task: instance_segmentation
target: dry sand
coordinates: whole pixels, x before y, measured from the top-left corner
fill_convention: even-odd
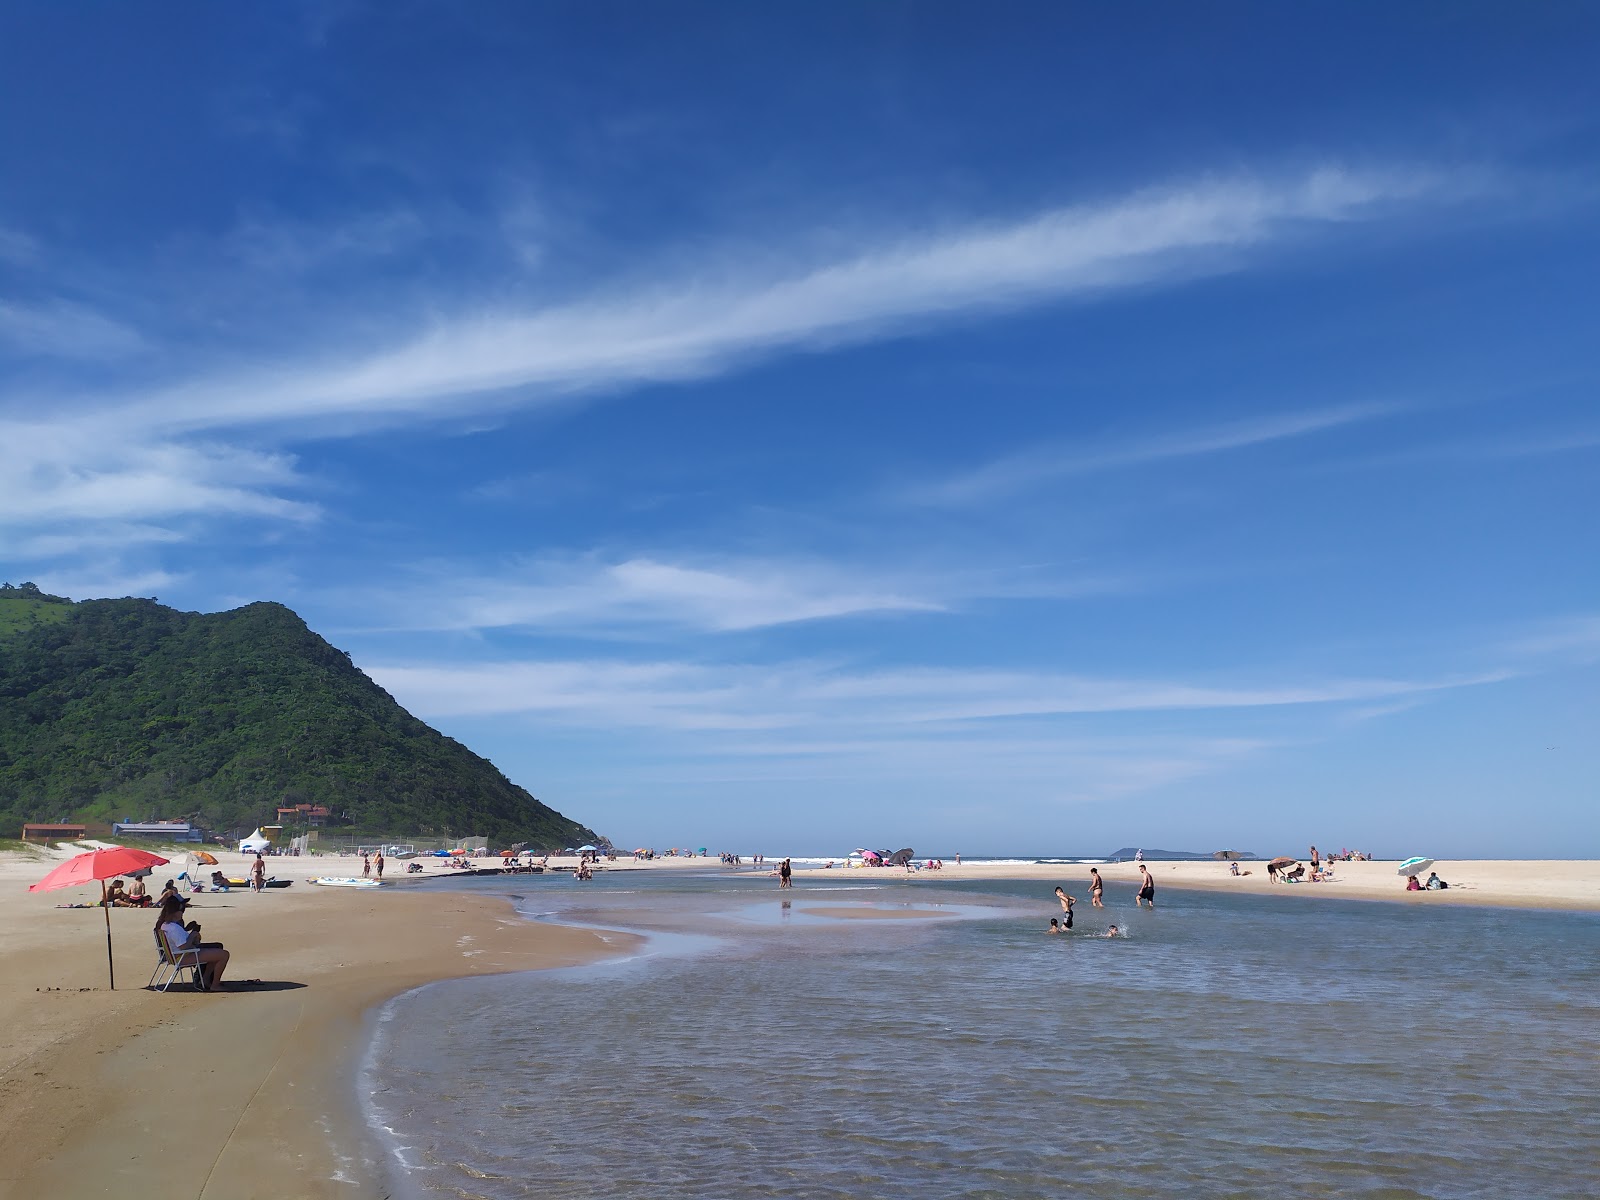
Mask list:
[[[189,914],[234,953],[228,979],[261,978],[265,986],[211,994],[142,991],[154,965],[152,910],[111,910],[118,990],[108,991],[104,910],[58,909],[55,904],[98,896],[98,888],[27,894],[52,863],[7,853],[0,865],[0,1093],[0,1197],[278,1197],[377,1197],[383,1182],[360,1167],[353,1082],[364,1014],[387,998],[438,978],[571,965],[630,948],[637,938],[533,923],[515,915],[505,898],[401,887],[370,891],[320,888],[301,882],[281,891],[196,895]],[[315,873],[313,860],[271,860],[278,875]],[[243,862],[239,855],[223,855],[224,870]]]
[[[25,887],[77,849],[64,846],[47,856],[0,852],[0,1151],[0,1200],[9,1197],[211,1197],[337,1197],[359,1200],[380,1196],[383,1182],[362,1165],[353,1085],[364,1015],[388,997],[439,978],[571,965],[632,948],[635,938],[528,922],[514,914],[504,898],[417,887],[400,862],[388,863],[391,886],[376,890],[318,888],[305,882],[314,875],[359,876],[359,858],[268,859],[269,873],[298,881],[289,889],[196,896],[190,914],[235,953],[229,979],[261,978],[266,986],[210,995],[142,990],[154,963],[150,910],[112,910],[118,989],[107,990],[103,911],[56,908],[59,903],[97,898],[97,888],[29,895]],[[1223,862],[1150,863],[1161,905],[1170,889],[1195,888],[1276,895],[1288,904],[1330,897],[1429,905],[1462,904],[1600,910],[1600,863],[1592,861],[1441,861],[1436,869],[1452,884],[1448,892],[1405,893],[1394,862],[1339,863],[1332,883],[1269,885],[1263,863],[1240,864],[1250,875],[1233,877]],[[947,863],[945,869],[902,876],[912,886],[981,879],[1038,879],[1064,884],[1088,911],[1087,865]],[[1131,902],[1138,869],[1128,863],[1100,865],[1112,908]],[[716,860],[670,858],[608,864],[607,871],[717,869]],[[814,914],[855,919],[938,915],[915,909],[813,907]],[[793,896],[803,898],[807,884],[842,873],[798,870]],[[244,856],[220,854],[225,874],[244,874]],[[152,878],[155,885],[181,868],[181,858]],[[431,859],[425,876],[451,873]],[[868,878],[890,872],[849,871]]]
[[[1156,903],[1161,905],[1164,888],[1197,889],[1277,895],[1298,900],[1325,898],[1380,900],[1421,905],[1470,905],[1600,911],[1600,860],[1440,860],[1433,869],[1451,885],[1446,891],[1408,893],[1395,861],[1365,861],[1334,864],[1334,880],[1324,883],[1270,884],[1264,862],[1243,862],[1238,865],[1250,875],[1231,876],[1227,863],[1208,860],[1147,863],[1156,884]],[[959,868],[947,859],[944,871],[920,871],[915,878],[920,882],[986,879],[1040,879],[1063,883],[1081,904],[1088,904],[1088,865],[1060,865],[963,863]],[[1136,864],[1099,864],[1108,903],[1129,903],[1140,876]]]

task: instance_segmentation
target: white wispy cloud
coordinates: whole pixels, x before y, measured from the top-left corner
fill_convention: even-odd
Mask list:
[[[1108,576],[1049,577],[1036,570],[929,569],[796,558],[621,556],[588,555],[504,562],[491,572],[475,572],[453,563],[433,564],[417,573],[417,582],[389,581],[381,591],[336,597],[344,607],[384,630],[477,630],[523,628],[592,633],[677,628],[703,632],[733,632],[848,616],[951,612],[972,601],[1020,598],[1066,598],[1119,590],[1120,582]]]
[[[386,209],[353,215],[325,223],[257,215],[243,218],[221,241],[220,253],[252,272],[271,274],[296,274],[325,269],[353,260],[385,258],[415,245],[431,232],[418,213],[405,209]]]
[[[1006,457],[938,482],[903,489],[900,497],[914,503],[957,506],[1003,497],[1024,489],[1067,478],[1173,460],[1214,455],[1304,437],[1388,415],[1393,407],[1371,404],[1356,404],[1298,412],[1278,413],[1248,419],[1149,435],[1145,438],[1091,444],[1058,442]]]
[[[1215,180],[1142,192],[1108,203],[1056,209],[1017,223],[952,230],[863,252],[852,259],[755,273],[717,261],[695,276],[631,282],[625,289],[522,312],[491,309],[442,320],[409,343],[356,361],[289,362],[269,373],[210,378],[144,398],[137,406],[145,420],[178,430],[321,418],[381,420],[459,414],[474,406],[535,403],[541,397],[707,375],[777,351],[827,347],[899,334],[932,321],[1048,300],[1236,269],[1247,261],[1241,254],[1322,227],[1379,218],[1444,192],[1445,178],[1437,173],[1324,169],[1286,182],[1251,179]]]
[[[89,419],[43,423],[0,421],[5,470],[0,472],[0,530],[30,530],[87,536],[93,531],[75,527],[104,522],[115,528],[193,513],[240,515],[307,521],[317,514],[312,505],[283,498],[274,491],[300,483],[292,456],[215,442],[139,440]]]
[[[1001,719],[1188,710],[1218,710],[1370,702],[1499,681],[1505,672],[1420,680],[1365,678],[1228,686],[1161,680],[1133,680],[1046,673],[940,669],[858,672],[808,662],[760,666],[595,660],[505,661],[477,665],[388,663],[367,667],[371,676],[419,713],[436,717],[524,713],[580,724],[686,729],[809,729],[936,725]]]
[[[1543,622],[1508,640],[1503,648],[1512,654],[1537,658],[1550,658],[1585,663],[1600,659],[1600,614],[1582,614]]]
[[[146,348],[145,338],[130,327],[80,303],[59,299],[28,303],[0,299],[0,342],[16,354],[80,360],[96,360],[121,357]]]
[[[36,518],[53,508],[68,517],[125,521],[162,513],[245,513],[303,520],[309,506],[282,495],[294,478],[254,450],[225,451],[215,443],[257,426],[256,436],[298,440],[347,435],[380,424],[451,419],[506,408],[568,401],[575,395],[726,372],[759,357],[893,337],[959,318],[1128,287],[1189,280],[1262,262],[1273,248],[1336,226],[1375,221],[1460,198],[1448,175],[1424,170],[1366,170],[1331,167],[1289,178],[1241,177],[1204,180],[1142,191],[1100,203],[1052,209],[1022,220],[903,235],[830,261],[784,261],[778,250],[753,259],[736,248],[706,253],[700,270],[640,279],[528,308],[497,301],[446,315],[388,349],[366,350],[382,313],[358,312],[312,345],[269,366],[203,371],[159,389],[117,394],[97,388],[44,396],[15,393],[1,404],[28,417],[33,436],[7,447],[17,478],[46,481],[29,502]],[[93,312],[60,309],[50,314],[14,307],[0,334],[42,353],[124,352],[139,335]],[[343,229],[321,238],[302,229],[257,231],[243,243],[258,259],[307,261],[321,256],[372,252],[415,233],[408,220],[375,220],[371,228]],[[232,458],[247,464],[242,473],[212,469]],[[56,412],[56,437],[35,415]],[[60,449],[77,438],[81,455]]]
[[[97,598],[152,597],[181,584],[189,578],[184,574],[159,569],[128,570],[114,557],[104,561],[91,560],[77,565],[68,572],[53,572],[37,581],[46,591],[78,600]]]

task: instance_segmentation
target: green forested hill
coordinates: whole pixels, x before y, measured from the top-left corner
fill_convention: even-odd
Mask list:
[[[505,778],[491,763],[415,718],[282,604],[260,603],[218,614],[183,613],[142,598],[71,603],[8,587],[0,591],[0,835],[13,834],[23,821],[45,819],[195,818],[218,831],[268,821],[279,804],[323,803],[363,832],[444,837],[482,834],[500,842],[525,841],[544,847],[570,846],[595,837]]]

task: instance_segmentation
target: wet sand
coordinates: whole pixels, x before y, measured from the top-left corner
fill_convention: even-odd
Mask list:
[[[808,915],[849,920],[926,919],[949,915],[936,911],[899,908],[855,907],[829,907],[807,906],[800,910]]]
[[[196,896],[189,915],[233,952],[229,982],[260,977],[264,985],[210,994],[144,991],[154,963],[150,910],[111,910],[118,990],[108,990],[104,911],[53,907],[98,893],[84,888],[31,896],[17,874],[36,880],[49,865],[7,863],[0,877],[0,1130],[0,1197],[177,1196],[378,1198],[385,1185],[359,1152],[366,1139],[353,1103],[365,1014],[387,998],[435,979],[580,964],[636,945],[635,937],[538,924],[515,915],[506,899],[433,889],[366,891],[305,886],[264,893]]]

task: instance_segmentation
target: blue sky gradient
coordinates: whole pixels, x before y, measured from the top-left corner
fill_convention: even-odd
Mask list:
[[[77,597],[135,594],[202,611],[268,598],[289,603],[407,706],[564,811],[623,841],[801,853],[893,842],[937,853],[1105,851],[1123,844],[1293,850],[1312,840],[1397,854],[1600,855],[1600,552],[1595,531],[1600,14],[1582,6],[774,4],[348,4],[10,7],[0,19],[0,574]]]

